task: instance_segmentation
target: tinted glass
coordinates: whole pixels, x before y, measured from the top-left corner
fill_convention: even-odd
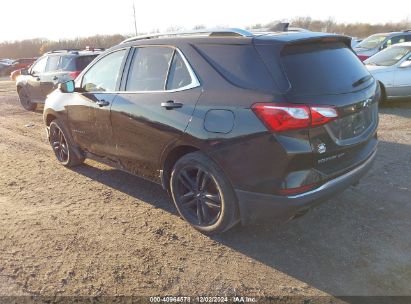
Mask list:
[[[75,67],[77,71],[81,71],[87,67],[97,56],[98,55],[89,55],[87,56],[80,56],[75,58]]]
[[[375,48],[381,45],[381,43],[383,43],[387,37],[387,35],[383,35],[378,34],[374,35],[373,35],[365,39],[356,46],[356,48],[360,48],[371,49]]]
[[[85,91],[90,92],[94,92],[115,91],[117,83],[119,79],[121,71],[120,70],[126,51],[127,50],[121,50],[110,54],[106,56],[93,65],[87,72],[84,76],[82,82],[82,87]]]
[[[46,67],[47,61],[47,57],[43,57],[31,68],[32,73],[37,74],[44,72]]]
[[[181,56],[178,52],[176,52],[173,58],[167,82],[166,90],[171,90],[181,88],[186,86],[190,84],[191,82],[191,77],[186,65],[185,64]]]
[[[233,84],[243,88],[264,91],[273,91],[274,82],[266,67],[253,46],[249,45],[214,45],[209,44],[205,45],[196,45],[196,47],[204,58],[226,79]]]
[[[49,56],[48,63],[47,61],[46,71],[49,72],[55,71],[58,70],[58,65],[60,60],[60,56]]]
[[[403,47],[391,47],[380,52],[366,60],[365,63],[369,65],[386,66],[390,66],[395,64],[411,51],[411,47],[410,49]]]
[[[60,61],[58,69],[64,71],[76,71],[75,61],[75,57],[73,56],[62,56]]]
[[[174,51],[172,48],[164,47],[144,47],[140,48],[136,48],[129,73],[126,88],[127,91],[155,91],[164,90],[168,71],[171,59]]]
[[[296,95],[334,94],[351,92],[362,88],[354,84],[359,80],[370,75],[364,65],[350,49],[343,43],[311,43],[313,44],[295,45],[287,46],[283,49],[281,59],[284,69],[291,86],[291,92]],[[369,82],[364,82],[361,86],[369,85]]]

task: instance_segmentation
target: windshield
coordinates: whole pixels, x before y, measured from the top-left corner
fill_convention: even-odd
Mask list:
[[[387,37],[387,35],[375,34],[377,35],[373,35],[365,39],[356,46],[356,48],[360,48],[371,49],[378,47],[380,44],[384,42],[384,41]]]
[[[401,47],[392,47],[382,51],[371,57],[365,61],[365,64],[371,65],[384,66],[391,66],[395,64],[401,60],[404,56],[408,54],[411,50],[407,48]]]

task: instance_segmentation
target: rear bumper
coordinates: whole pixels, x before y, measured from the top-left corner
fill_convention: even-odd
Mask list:
[[[284,222],[288,220],[331,197],[337,193],[342,191],[354,184],[369,170],[375,158],[376,150],[371,154],[363,163],[346,173],[329,181],[317,188],[301,194],[290,196],[280,196],[244,191],[236,189],[236,194],[238,198],[242,225],[266,221],[275,221]]]

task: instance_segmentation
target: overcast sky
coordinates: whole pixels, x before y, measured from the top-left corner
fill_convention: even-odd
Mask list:
[[[338,1],[328,0],[254,0],[250,1],[212,0],[197,1],[191,0],[172,1],[154,0],[147,1],[135,0],[138,32],[149,32],[155,29],[163,31],[170,27],[184,27],[189,29],[196,25],[202,24],[208,27],[222,26],[237,27],[243,27],[257,23],[265,23],[275,20],[285,20],[300,16],[309,16],[315,19],[327,19],[331,17],[340,22],[367,22],[371,23],[388,22],[397,22],[407,18],[411,19],[411,0],[391,0],[386,3],[376,0],[342,0]],[[52,39],[77,37],[99,34],[130,34],[134,32],[134,25],[132,9],[133,0],[71,0],[67,1],[45,0],[2,0],[0,6],[0,41],[42,37]]]

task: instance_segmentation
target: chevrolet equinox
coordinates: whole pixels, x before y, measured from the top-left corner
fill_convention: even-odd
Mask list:
[[[249,32],[238,28],[184,33],[156,34],[131,38],[101,54],[73,81],[65,82],[46,99],[44,117],[50,143],[59,162],[68,167],[79,165],[88,157],[161,184],[170,195],[180,215],[195,228],[207,234],[224,232],[239,222],[243,224],[264,221],[283,222],[304,214],[308,209],[358,181],[369,169],[376,154],[378,115],[380,88],[350,47],[350,38],[344,36],[309,32]]]

